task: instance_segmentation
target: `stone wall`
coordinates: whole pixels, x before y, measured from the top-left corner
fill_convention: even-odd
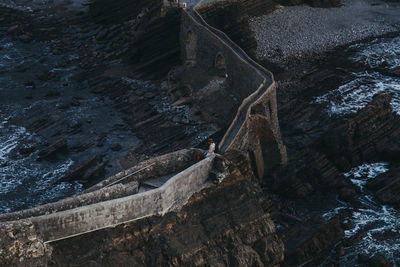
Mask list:
[[[155,215],[162,215],[168,212],[178,209],[183,206],[193,193],[197,192],[209,185],[206,182],[214,158],[210,157],[194,165],[173,177],[159,188],[139,194],[89,205],[61,212],[30,218],[38,232],[38,234],[43,241],[47,242],[89,232],[108,227],[113,227],[121,223],[133,220],[136,220]]]
[[[12,221],[32,217],[58,212],[74,208],[104,201],[118,198],[130,195],[137,193],[138,187],[138,183],[130,184],[126,185],[120,184],[116,184],[110,187],[102,188],[99,190],[70,197],[56,202],[43,205],[29,209],[24,210],[10,213],[0,214],[0,222]]]
[[[217,69],[216,62],[218,57],[222,57],[225,66],[223,71],[227,76],[225,82],[229,95],[237,101],[234,101],[230,98],[216,98],[217,94],[206,100],[209,101],[208,105],[216,107],[222,107],[218,111],[220,120],[229,123],[234,117],[236,111],[243,99],[255,91],[264,80],[263,76],[254,68],[241,59],[230,47],[229,45],[220,39],[208,29],[198,23],[187,13],[183,12],[182,16],[181,31],[181,45],[182,57],[184,61],[188,60],[194,63],[198,67],[212,75],[221,76],[221,70]],[[194,55],[187,53],[194,50]],[[194,42],[189,40],[194,38]],[[195,49],[190,48],[194,45]]]
[[[104,187],[109,186],[117,182],[125,184],[125,183],[129,183],[134,181],[141,182],[149,178],[167,175],[171,174],[175,174],[189,167],[194,164],[194,153],[202,150],[196,149],[184,149],[166,154],[156,157],[150,159],[139,163],[133,167],[108,178],[89,188],[84,192],[92,192],[100,189]]]
[[[281,168],[287,162],[286,149],[281,138],[277,113],[276,90],[276,85],[272,74],[254,61],[236,44],[231,41],[225,34],[207,24],[194,9],[194,16],[198,15],[205,26],[198,23],[191,15],[184,12],[181,34],[181,42],[184,60],[185,59],[203,68],[212,70],[215,66],[214,54],[223,55],[229,88],[241,102],[240,106],[235,107],[237,111],[234,117],[232,113],[225,119],[232,122],[220,143],[219,148],[224,152],[229,150],[248,151],[256,165],[255,169],[260,179],[270,172]],[[230,111],[231,102],[218,98],[215,105],[220,105]],[[191,47],[195,47],[196,55],[188,55],[188,51],[192,51]],[[201,6],[196,9],[202,10]]]

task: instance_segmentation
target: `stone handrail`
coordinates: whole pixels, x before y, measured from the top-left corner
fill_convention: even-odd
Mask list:
[[[40,239],[47,243],[83,234],[105,228],[156,215],[162,215],[171,211],[180,209],[194,193],[198,192],[211,185],[207,181],[214,159],[214,155],[193,165],[175,175],[160,187],[149,191],[93,203],[91,202],[81,206],[48,214],[43,214],[44,208],[39,208],[40,212],[34,214],[28,220],[33,223],[35,229]],[[195,23],[199,25],[227,48],[233,56],[243,62],[255,72],[255,81],[251,86],[257,87],[251,94],[244,98],[232,122],[220,143],[220,149],[224,152],[236,141],[237,135],[246,125],[246,120],[250,115],[251,106],[255,103],[275,85],[272,73],[262,67],[252,59],[224,33],[207,24],[197,11],[197,6],[187,12],[183,10]],[[127,180],[128,173],[123,172],[89,189],[85,196],[99,192],[101,188],[111,185],[106,191],[111,189],[121,180]],[[141,173],[131,181],[131,176],[127,182],[138,181],[143,178]],[[136,166],[137,171],[149,164],[146,163]],[[16,221],[8,221],[4,223],[12,225]],[[155,164],[145,170],[152,168],[158,164]]]
[[[23,219],[62,211],[78,207],[92,204],[107,200],[114,199],[131,195],[136,193],[138,188],[138,184],[137,182],[134,184],[129,184],[127,185],[119,184],[106,188],[102,188],[96,191],[81,194],[77,195],[52,203],[50,203],[32,208],[14,212],[10,213],[0,214],[0,222],[10,221]]]
[[[246,118],[249,116],[251,105],[254,103],[275,86],[274,78],[272,73],[250,58],[244,50],[235,43],[223,32],[209,25],[202,17],[197,10],[199,3],[190,12],[195,16],[192,16],[195,20],[205,27],[221,41],[231,48],[234,53],[241,59],[254,68],[255,71],[261,76],[263,76],[263,81],[258,88],[254,92],[244,99],[239,107],[235,117],[221,141],[219,145],[220,151],[225,152],[234,141],[237,134],[245,125]]]
[[[162,215],[171,211],[180,209],[189,199],[193,194],[212,184],[206,182],[214,160],[214,156],[201,161],[176,175],[170,179],[162,186],[156,189],[142,193],[97,203],[46,215],[30,218],[33,223],[38,234],[43,241],[47,243],[98,230],[109,227],[114,227],[120,224],[156,215]]]

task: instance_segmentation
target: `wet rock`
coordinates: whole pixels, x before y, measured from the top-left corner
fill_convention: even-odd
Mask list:
[[[155,96],[155,94],[151,92],[148,92],[144,94],[144,97],[148,99],[154,98]]]
[[[31,64],[32,63],[29,63],[25,62],[25,63],[18,65],[14,70],[18,72],[24,72],[28,70],[29,68],[30,70]]]
[[[9,34],[13,34],[18,32],[20,30],[20,26],[18,25],[12,25],[14,26],[10,26],[7,30],[8,35]]]
[[[368,255],[364,254],[360,254],[359,256],[358,254],[358,263],[368,265],[366,266],[373,267],[391,267],[395,265],[388,260],[380,256],[375,256],[371,257]]]
[[[46,97],[56,97],[61,95],[59,91],[50,91],[46,93]]]
[[[334,219],[323,225],[315,225],[314,222],[308,222],[307,225],[302,225],[298,227],[295,227],[285,234],[284,240],[286,252],[285,262],[287,266],[296,266],[314,258],[317,254],[335,244],[339,238],[344,237],[344,230],[339,219]]]
[[[70,105],[73,106],[75,106],[76,107],[81,105],[80,101],[78,101],[80,100],[76,98],[72,98],[71,102],[70,100]]]
[[[142,96],[146,93],[145,90],[141,89],[137,89],[135,92],[136,95],[138,96]]]
[[[399,179],[400,171],[400,167],[397,163],[396,165],[391,167],[388,172],[384,173],[380,175],[374,179],[369,180],[366,185],[366,188],[373,191],[378,200],[384,204],[400,205],[400,196],[398,192],[400,192],[400,177]]]
[[[364,162],[369,161],[381,160],[383,158],[396,160],[400,155],[400,117],[393,112],[390,105],[391,99],[390,95],[386,94],[375,95],[369,104],[352,118],[345,123],[334,124],[327,132],[318,145],[321,152],[325,153],[331,161],[342,170],[346,170],[346,166],[357,166]]]
[[[36,88],[36,85],[34,81],[26,81],[28,82],[24,82],[24,86],[34,88]]]
[[[41,81],[48,81],[54,79],[56,77],[56,73],[52,72],[47,70],[42,73],[37,75],[37,78]]]
[[[357,194],[355,188],[353,188],[349,186],[350,187],[344,187],[340,188],[339,193],[339,197],[341,200],[348,201],[352,200]]]
[[[400,67],[396,67],[396,68],[390,70],[389,73],[393,75],[398,76],[400,77]]]
[[[300,198],[308,196],[317,190],[320,191],[325,191],[338,190],[343,187],[353,187],[342,175],[341,176],[339,171],[325,155],[311,149],[305,149],[289,162],[288,166],[285,169],[280,175],[278,179],[270,182],[274,182],[274,189],[280,193],[291,197]]]
[[[80,176],[79,182],[85,184],[92,184],[104,177],[105,171],[105,169],[108,163],[107,162],[103,162],[86,170],[83,176],[81,178]]]
[[[68,102],[63,102],[58,104],[57,103],[57,107],[60,109],[65,110],[69,108],[70,108],[70,103]]]
[[[192,197],[182,210],[131,222],[114,228],[107,228],[94,232],[53,243],[53,259],[56,265],[85,265],[89,264],[98,265],[114,265],[118,264],[130,266],[238,266],[271,266],[278,265],[282,262],[283,248],[282,243],[275,233],[274,225],[268,214],[264,213],[260,204],[261,190],[250,172],[251,168],[249,162],[236,163],[245,165],[240,170],[232,165],[229,166],[232,174],[216,187],[206,189]],[[235,160],[230,156],[230,163]],[[101,250],[102,257],[98,256]]]
[[[106,163],[102,163],[102,157],[99,155],[95,155],[82,162],[76,167],[59,180],[59,182],[69,182],[78,181],[78,180],[84,183],[86,183],[91,180],[96,179],[102,178],[102,174],[104,174]]]
[[[19,149],[19,153],[22,155],[28,155],[35,151],[36,149],[36,147],[34,146],[25,146]]]
[[[105,134],[100,135],[97,139],[97,144],[95,144],[99,147],[103,147],[107,139],[107,135]]]
[[[54,159],[55,156],[60,153],[65,153],[67,150],[67,140],[65,139],[61,139],[52,143],[43,149],[39,152],[39,160],[49,160]]]
[[[23,34],[18,37],[21,42],[28,43],[32,41],[33,37],[32,35],[28,34]]]
[[[104,39],[108,34],[108,29],[105,29],[101,31],[96,35],[96,39],[100,41]]]
[[[116,144],[112,146],[111,149],[111,150],[115,151],[119,151],[123,148],[122,147],[120,144]]]

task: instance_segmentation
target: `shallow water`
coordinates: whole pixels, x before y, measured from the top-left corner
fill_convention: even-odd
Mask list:
[[[351,73],[352,79],[346,83],[331,91],[324,95],[317,97],[314,102],[320,104],[325,104],[327,113],[331,116],[340,116],[355,113],[367,105],[372,99],[375,94],[382,93],[387,93],[392,96],[392,100],[391,104],[393,109],[396,113],[400,114],[400,77],[390,76],[381,72],[382,69],[391,70],[400,67],[400,37],[388,38],[378,39],[370,43],[354,45],[348,49],[350,56],[350,60],[354,63],[361,63],[366,65],[366,71],[355,71],[351,69],[347,69],[348,73]]]

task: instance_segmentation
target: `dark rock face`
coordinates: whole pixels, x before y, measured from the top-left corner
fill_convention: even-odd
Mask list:
[[[395,205],[399,206],[400,202],[400,197],[399,193],[400,187],[400,180],[399,175],[400,171],[400,167],[397,162],[395,165],[391,166],[388,172],[380,175],[374,179],[372,179],[365,185],[369,190],[373,191],[378,200],[385,204]]]
[[[385,94],[375,96],[370,104],[359,112],[356,116],[344,124],[337,124],[332,127],[322,139],[320,146],[321,150],[326,153],[329,157],[341,170],[345,170],[352,166],[373,160],[380,159],[396,160],[400,152],[400,119],[392,110],[390,105],[391,97]]]
[[[318,224],[312,225],[304,225],[292,228],[291,230],[284,234],[283,239],[287,245],[285,255],[286,255],[285,264],[287,266],[296,266],[314,258],[324,250],[332,246],[336,240],[344,236],[344,230],[339,220],[338,219],[334,219],[323,225]]]
[[[60,182],[69,182],[78,181],[86,185],[91,184],[95,181],[98,181],[99,179],[104,177],[105,169],[107,162],[103,162],[101,155],[95,155],[79,164],[77,167],[70,171],[65,176],[60,179]]]
[[[163,76],[174,66],[180,64],[180,47],[179,42],[180,20],[180,9],[172,9],[165,16],[154,18],[150,17],[147,19],[151,22],[145,22],[138,26],[136,30],[138,33],[136,38],[132,42],[130,48],[126,54],[129,59],[129,61],[135,65],[135,72],[144,74],[146,78],[159,78]]]
[[[39,152],[39,160],[47,159],[51,159],[53,157],[57,154],[66,152],[68,147],[67,144],[67,140],[65,139],[60,139],[50,144]]]
[[[119,226],[113,229],[106,229],[65,240],[53,243],[52,263],[58,266],[78,265],[107,266],[193,266],[197,265],[220,266],[272,266],[281,263],[283,259],[283,245],[280,239],[276,236],[273,223],[262,207],[260,189],[252,174],[248,160],[239,154],[230,154],[228,159],[236,164],[229,167],[231,175],[224,180],[220,185],[207,189],[192,197],[188,204],[180,211],[175,213],[169,213],[162,217],[152,217]]]
[[[110,1],[106,0],[96,0],[91,2],[90,7],[90,14],[94,20],[98,23],[102,23],[113,24],[122,22],[128,20],[135,19],[139,16],[143,16],[143,11],[147,9],[154,14],[158,13],[161,9],[162,1],[156,0],[144,0],[132,2],[133,1],[125,0]],[[105,37],[107,34],[101,34]]]

